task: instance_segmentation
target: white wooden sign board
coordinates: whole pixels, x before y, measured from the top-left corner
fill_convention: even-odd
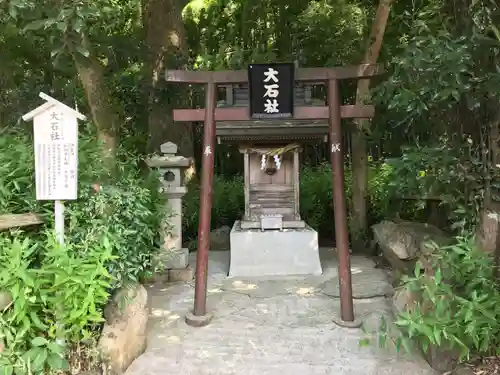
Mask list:
[[[73,200],[77,199],[78,139],[78,126],[76,116],[57,106],[53,107],[34,117],[33,123],[34,129],[34,143],[35,163],[36,185],[36,198],[39,200]]]
[[[45,94],[40,93],[41,97],[46,100],[44,104],[22,117],[26,122],[33,118],[34,140],[35,168],[36,200],[51,200],[60,201],[77,199],[78,167],[78,119],[85,119],[85,117],[71,108]]]

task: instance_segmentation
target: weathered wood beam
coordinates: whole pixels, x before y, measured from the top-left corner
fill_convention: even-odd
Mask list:
[[[41,216],[33,213],[26,213],[22,214],[6,214],[0,215],[0,231],[6,230],[8,229],[43,224],[43,220]]]
[[[362,64],[357,65],[329,68],[300,68],[295,70],[295,81],[322,81],[330,79],[355,79],[373,77],[384,73],[383,64]],[[165,75],[166,82],[189,83],[196,83],[200,84],[207,83],[227,84],[248,83],[248,74],[247,70],[228,71],[197,71],[175,70],[166,70]]]
[[[288,121],[309,119],[310,120],[329,119],[329,110],[327,106],[300,106],[294,108],[294,117],[289,119],[278,119]],[[254,120],[250,117],[248,108],[243,107],[237,108],[219,108],[215,109],[215,121],[249,121]],[[373,106],[367,105],[345,105],[341,107],[341,118],[373,118],[375,110]],[[174,109],[173,112],[174,121],[181,122],[202,122],[205,118],[205,108],[199,109]]]

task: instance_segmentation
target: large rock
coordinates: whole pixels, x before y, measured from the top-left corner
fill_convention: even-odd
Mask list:
[[[423,352],[424,357],[431,367],[432,368],[442,374],[444,373],[448,373],[454,369],[457,365],[459,360],[459,351],[457,350],[448,349],[444,347],[438,347],[432,344],[427,351],[428,352]]]
[[[397,260],[406,261],[415,260],[428,246],[429,242],[434,242],[439,245],[444,245],[450,243],[449,237],[440,229],[428,224],[413,222],[401,222],[383,221],[372,226],[374,235],[374,239],[386,257],[393,266],[398,263],[397,268],[411,266],[411,263],[399,262]]]
[[[106,308],[104,313],[106,320],[99,343],[99,350],[102,358],[107,367],[110,374],[118,375],[123,374],[132,362],[140,355],[144,353],[147,343],[147,326],[149,313],[148,304],[148,297],[146,289],[142,285],[138,284],[127,288],[123,288],[117,291],[113,298]]]
[[[401,286],[394,289],[392,299],[394,309],[396,314],[400,314],[404,312],[408,312],[412,310],[417,300],[415,294],[410,291],[404,286]]]

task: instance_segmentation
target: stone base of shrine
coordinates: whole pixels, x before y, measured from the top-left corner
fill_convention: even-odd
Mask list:
[[[287,276],[300,275],[322,275],[322,269],[319,256],[318,239],[318,233],[307,225],[302,229],[267,230],[263,231],[256,229],[241,229],[241,221],[236,221],[230,233],[230,260],[229,277]]]

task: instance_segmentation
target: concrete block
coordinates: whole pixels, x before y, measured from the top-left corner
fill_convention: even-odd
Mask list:
[[[180,249],[172,249],[166,250],[160,255],[160,259],[163,265],[164,269],[178,269],[187,267],[189,263],[189,248],[182,248]]]
[[[168,270],[163,271],[157,272],[152,275],[145,278],[143,282],[145,284],[164,284],[169,281],[168,280]]]
[[[230,235],[230,264],[229,277],[287,276],[292,275],[322,275],[322,269],[319,256],[318,239],[318,233],[307,225],[304,229],[286,229],[282,231],[270,230],[263,231],[256,229],[242,229],[239,220],[233,226]]]
[[[168,278],[169,282],[188,282],[193,280],[194,276],[194,269],[189,266],[185,268],[173,269],[168,270]]]

